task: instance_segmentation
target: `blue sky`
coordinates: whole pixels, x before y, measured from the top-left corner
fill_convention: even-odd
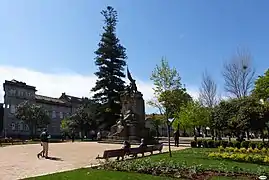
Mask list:
[[[161,57],[165,56],[171,65],[176,67],[187,87],[199,88],[202,72],[206,69],[213,76],[220,88],[224,82],[221,73],[223,62],[229,59],[239,46],[249,49],[253,56],[253,63],[258,74],[262,74],[269,66],[269,34],[269,1],[263,0],[227,0],[223,1],[219,0],[198,1],[190,0],[172,0],[168,1],[158,0],[128,0],[80,0],[76,1],[68,0],[23,0],[19,1],[11,0],[0,0],[0,66],[30,69],[37,72],[50,74],[75,73],[84,76],[92,76],[96,68],[94,64],[94,52],[100,39],[100,33],[102,32],[103,18],[99,12],[108,5],[112,6],[118,11],[119,21],[117,28],[117,34],[123,45],[127,48],[128,64],[134,76],[144,82],[148,82],[151,73],[156,64],[160,62]]]

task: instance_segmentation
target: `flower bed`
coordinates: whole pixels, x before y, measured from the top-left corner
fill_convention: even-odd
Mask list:
[[[229,147],[223,148],[225,147],[220,146],[218,152],[212,152],[208,154],[208,157],[218,158],[222,159],[226,159],[243,162],[247,162],[263,164],[264,163],[269,163],[269,149],[265,148],[260,149],[256,148],[252,149],[252,147],[248,148],[249,149],[243,148],[237,148]]]
[[[225,148],[221,146],[217,149],[219,149],[219,152],[237,153],[250,153],[265,154],[269,154],[269,150],[268,148],[264,148],[264,146],[262,149],[254,148],[255,149],[251,148],[242,148],[238,149],[240,148],[228,147]]]
[[[237,161],[243,162],[260,163],[269,163],[269,157],[268,155],[260,154],[253,154],[241,153],[237,153],[219,152],[211,152],[213,153],[209,153],[208,157],[219,158],[223,159],[227,159]]]

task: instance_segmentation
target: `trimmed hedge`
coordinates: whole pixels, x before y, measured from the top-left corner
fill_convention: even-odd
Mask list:
[[[221,146],[225,148],[228,147],[232,147],[240,149],[241,148],[246,148],[246,149],[250,148],[254,149],[256,148],[260,149],[265,148],[269,148],[269,144],[264,142],[246,141],[241,142],[237,141],[230,141],[230,142],[223,140],[218,141],[210,140],[198,140],[196,141],[191,141],[191,147],[194,148],[217,148]]]

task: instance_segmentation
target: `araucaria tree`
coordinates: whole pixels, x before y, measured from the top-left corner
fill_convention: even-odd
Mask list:
[[[95,74],[98,79],[95,86],[92,90],[95,93],[93,97],[94,99],[102,104],[100,111],[103,116],[106,126],[109,127],[114,124],[119,117],[121,111],[120,96],[120,92],[124,90],[124,82],[122,78],[126,77],[125,76],[124,72],[124,68],[126,65],[126,58],[125,48],[120,44],[119,40],[116,36],[117,13],[110,5],[105,9],[101,13],[104,17],[105,24],[103,28],[104,32],[101,36],[101,39],[98,45],[99,47],[95,52],[96,56],[95,61],[96,66],[98,66],[98,70]]]
[[[251,66],[251,62],[252,58],[250,53],[247,51],[243,51],[242,49],[238,49],[237,52],[231,60],[230,62],[225,64],[224,66],[223,75],[225,83],[224,86],[225,90],[232,96],[238,98],[246,97],[250,92],[253,87],[254,83],[254,79],[255,71]]]
[[[180,81],[181,81],[181,79],[176,69],[169,66],[168,61],[167,61],[163,58],[161,61],[160,65],[155,66],[157,67],[153,70],[151,77],[151,81],[152,80],[154,84],[154,89],[153,87],[155,97],[155,101],[153,101],[147,102],[151,105],[158,108],[162,114],[163,115],[164,115],[167,126],[168,132],[168,136],[169,152],[171,158],[172,154],[171,156],[170,139],[170,130],[171,124],[174,122],[170,122],[170,118],[173,121],[176,112],[179,112],[181,107],[189,101],[191,100],[191,97],[187,94],[186,90],[182,85]]]
[[[36,129],[42,127],[46,127],[50,122],[50,118],[43,107],[42,106],[31,103],[27,102],[29,101],[24,101],[18,105],[15,114],[16,118],[21,120],[25,122],[29,127],[32,139],[36,133]]]

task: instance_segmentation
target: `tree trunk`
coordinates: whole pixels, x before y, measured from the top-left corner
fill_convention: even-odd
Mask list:
[[[194,139],[194,141],[197,141],[197,139],[195,127],[193,127]]]
[[[167,118],[167,127],[168,131],[167,129],[168,135],[168,140],[169,152],[169,156],[172,157],[171,149],[170,136],[170,127],[168,117]]]
[[[263,132],[263,130],[261,130],[262,140],[263,144],[265,141],[265,136]]]
[[[247,132],[247,139],[250,140],[250,137],[249,130],[245,131]]]
[[[216,132],[215,128],[214,130],[213,128],[211,131],[212,140],[215,140]]]
[[[30,137],[33,141],[34,137],[33,138],[34,131],[33,126],[30,122],[29,126],[30,130]]]
[[[156,134],[157,140],[159,143],[159,126],[156,126]]]
[[[184,126],[183,131],[183,137],[184,137],[188,136],[186,134],[186,128]]]

